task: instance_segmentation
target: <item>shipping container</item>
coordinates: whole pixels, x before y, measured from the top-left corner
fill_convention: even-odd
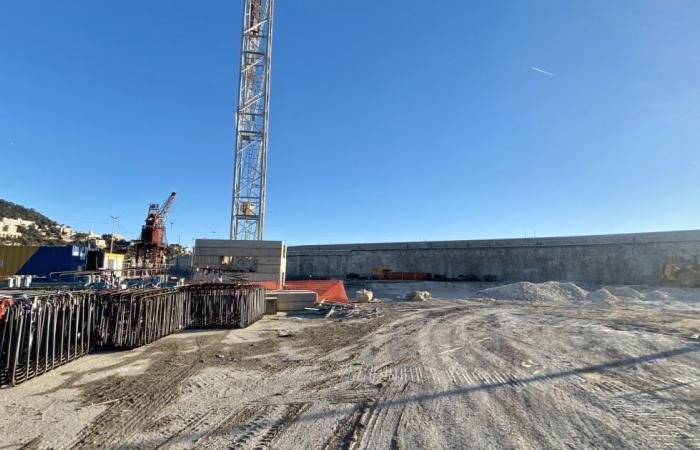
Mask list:
[[[28,260],[35,254],[39,247],[31,246],[0,246],[0,277],[6,277],[16,275],[17,273]]]
[[[82,271],[86,269],[87,249],[81,246],[72,245],[61,247],[17,246],[0,246],[0,276],[26,275],[43,276],[48,276],[53,272]]]

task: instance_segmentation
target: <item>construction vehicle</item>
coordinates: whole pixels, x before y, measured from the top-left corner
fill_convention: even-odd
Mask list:
[[[135,258],[137,266],[142,267],[157,267],[166,264],[166,220],[176,197],[176,193],[172,192],[165,202],[163,202],[162,207],[158,204],[150,204],[145,222],[142,228],[140,241],[136,245]]]
[[[694,263],[670,264],[663,265],[663,276],[664,280],[676,283],[678,285],[684,287],[693,287],[700,286],[700,257],[696,254]]]

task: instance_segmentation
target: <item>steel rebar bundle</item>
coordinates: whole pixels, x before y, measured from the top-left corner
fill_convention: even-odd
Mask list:
[[[0,299],[0,385],[15,385],[37,376],[95,350],[112,349],[128,349],[148,344],[185,328],[245,328],[261,318],[265,310],[265,289],[259,286],[240,283],[203,283],[172,289],[139,289],[119,291],[78,291],[18,296]]]
[[[8,301],[4,301],[3,313],[0,317],[0,385],[17,384],[39,375],[86,354],[91,348],[91,335],[94,318],[93,305],[89,294],[64,292],[49,294],[26,296]]]
[[[108,292],[98,294],[96,300],[96,322],[94,330],[96,346],[101,349],[127,349],[145,345],[170,334],[180,331],[187,326],[189,315],[189,303],[186,292],[179,289],[139,289],[141,290]]]
[[[258,320],[265,314],[265,291],[258,286],[254,285],[223,283],[207,283],[203,284],[186,286],[182,289],[189,294],[190,304],[190,326],[194,328],[244,328]]]

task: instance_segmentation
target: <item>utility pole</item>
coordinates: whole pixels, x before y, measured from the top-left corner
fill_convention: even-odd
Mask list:
[[[265,204],[269,113],[271,58],[274,0],[243,0],[243,18],[236,130],[236,142],[234,164],[234,183],[231,215],[230,238],[234,240],[263,240]]]
[[[113,247],[114,235],[115,223],[118,218],[118,216],[110,216],[112,220],[112,229],[110,237],[110,253],[113,253]]]

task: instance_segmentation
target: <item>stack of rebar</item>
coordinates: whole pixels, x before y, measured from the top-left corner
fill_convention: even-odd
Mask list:
[[[190,326],[194,328],[244,328],[258,320],[265,314],[265,289],[259,286],[239,283],[235,284],[229,283],[206,283],[195,285],[186,286],[182,289],[188,293],[190,301]]]
[[[77,293],[64,292],[62,293],[39,294],[2,301],[0,317],[0,385],[17,384],[39,375],[86,354],[91,348],[91,335],[94,318],[90,293],[77,292]]]
[[[0,299],[0,385],[18,384],[96,349],[128,349],[144,345],[188,327],[201,328],[245,328],[261,318],[265,310],[265,289],[259,286],[240,283],[203,283],[172,289],[138,289],[119,291],[82,291],[43,293]]]
[[[189,303],[186,292],[179,289],[138,289],[140,290],[106,292],[98,294],[95,301],[96,315],[96,322],[94,330],[95,338],[95,343],[99,349],[127,349],[149,344],[160,338],[179,331],[188,325],[189,313]]]

